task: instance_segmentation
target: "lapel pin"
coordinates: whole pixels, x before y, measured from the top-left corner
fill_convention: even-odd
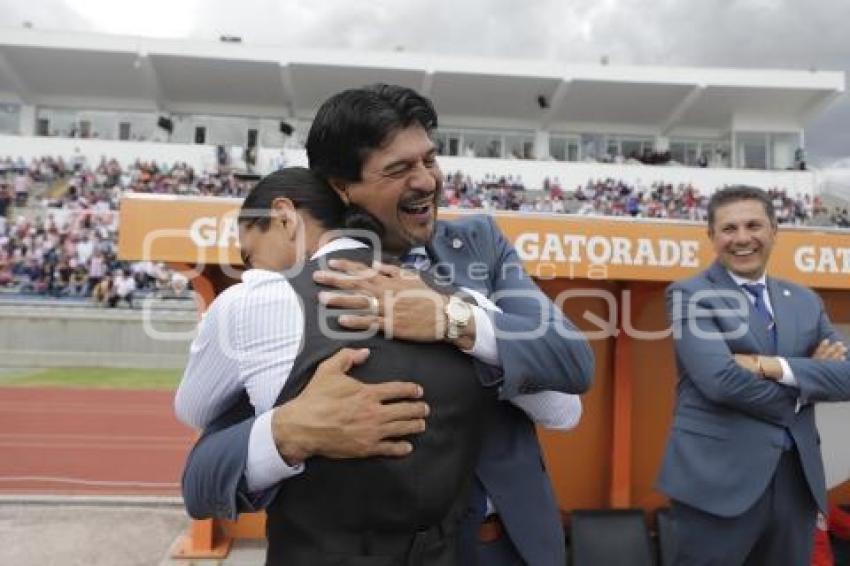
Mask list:
[[[783,292],[783,295],[787,297],[791,295],[790,291],[787,289],[786,288]]]
[[[454,238],[452,241],[452,247],[455,249],[460,249],[463,245],[463,244],[462,240],[458,238]]]

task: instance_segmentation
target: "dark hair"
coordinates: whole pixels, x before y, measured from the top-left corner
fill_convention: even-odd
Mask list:
[[[286,198],[292,201],[296,209],[306,211],[326,229],[333,229],[341,226],[346,207],[334,190],[324,181],[308,169],[301,167],[289,167],[270,174],[260,180],[243,201],[238,218],[238,224],[247,227],[257,226],[263,231],[269,230],[270,222],[269,213],[275,198]]]
[[[421,126],[429,133],[437,127],[437,115],[431,101],[409,88],[395,85],[375,84],[356,89],[345,90],[326,100],[318,110],[309,132],[306,147],[310,169],[325,179],[335,178],[353,182],[361,181],[362,166],[370,152],[382,146],[393,132],[417,124]]]
[[[732,185],[716,191],[711,197],[708,204],[707,217],[709,230],[713,230],[715,215],[717,208],[735,202],[746,200],[755,200],[761,203],[772,225],[776,225],[775,209],[768,193],[761,189],[756,187],[743,185]]]

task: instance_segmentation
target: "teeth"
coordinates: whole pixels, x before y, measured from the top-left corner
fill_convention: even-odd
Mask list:
[[[405,206],[401,207],[407,212],[413,214],[417,214],[427,212],[430,206],[428,203],[423,205],[413,206]]]
[[[752,250],[741,250],[733,252],[734,255],[739,256],[745,256],[753,254],[756,251]]]

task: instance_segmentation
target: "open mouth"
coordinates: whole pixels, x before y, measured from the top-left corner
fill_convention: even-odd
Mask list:
[[[403,213],[414,216],[421,216],[429,214],[433,207],[433,201],[427,201],[425,202],[413,203],[401,205],[400,209]]]

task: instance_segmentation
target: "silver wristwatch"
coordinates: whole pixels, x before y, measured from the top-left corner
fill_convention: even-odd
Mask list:
[[[457,339],[461,334],[464,328],[468,326],[473,315],[472,307],[467,303],[456,297],[450,296],[448,302],[445,307],[446,321],[447,319],[446,330],[446,339]]]

